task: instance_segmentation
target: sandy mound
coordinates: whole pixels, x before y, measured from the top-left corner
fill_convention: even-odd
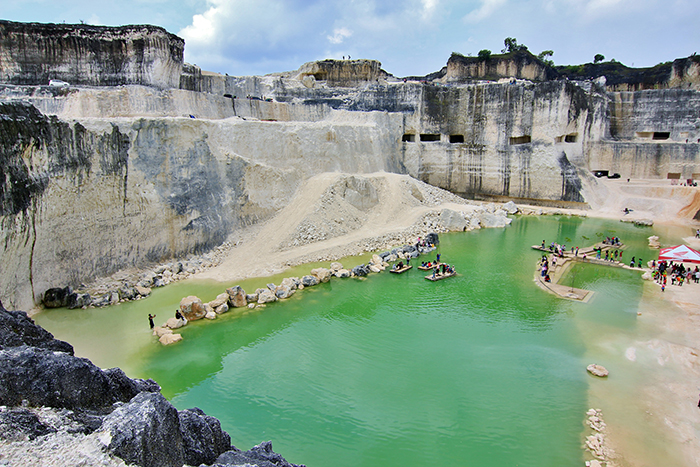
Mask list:
[[[329,260],[411,241],[431,231],[439,230],[437,219],[441,210],[447,208],[466,213],[478,209],[478,203],[470,202],[448,192],[403,175],[382,172],[368,175],[353,175],[337,173],[324,173],[311,178],[301,186],[287,207],[263,225],[252,228],[243,235],[219,266],[198,274],[198,278],[232,281],[250,277],[264,276],[280,272],[286,267],[312,261]]]

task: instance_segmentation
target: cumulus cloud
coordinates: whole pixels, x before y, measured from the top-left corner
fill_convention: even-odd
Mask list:
[[[464,17],[464,21],[471,23],[476,23],[484,20],[489,17],[497,10],[506,3],[506,0],[481,0],[482,2],[481,7],[477,9],[473,10]]]
[[[328,40],[333,44],[338,44],[342,43],[345,39],[350,37],[352,35],[352,31],[351,31],[346,28],[338,28],[333,30],[333,35],[327,36]]]

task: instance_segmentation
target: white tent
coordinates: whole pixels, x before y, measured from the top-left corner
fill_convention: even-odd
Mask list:
[[[665,260],[666,261],[700,263],[700,252],[697,251],[684,245],[679,245],[677,246],[661,249],[659,253],[659,261]]]

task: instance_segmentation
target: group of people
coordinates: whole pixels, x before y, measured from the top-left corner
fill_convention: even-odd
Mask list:
[[[614,236],[612,237],[606,237],[606,239],[601,243],[608,245],[612,245],[614,246],[621,245],[621,241],[619,237]]]
[[[599,247],[595,249],[596,253],[596,259],[603,259],[606,261],[622,261],[623,251],[621,250],[605,250],[604,258],[602,258],[602,249],[603,248]],[[634,262],[634,256],[632,260]]]
[[[549,245],[549,250],[553,253],[559,256],[563,256],[566,251],[566,245],[564,244],[560,245],[554,242]],[[576,253],[578,256],[578,247],[572,247],[572,253]],[[545,249],[545,240],[543,240],[541,245],[541,249]]]
[[[433,278],[435,278],[437,274],[438,275],[448,275],[454,273],[455,271],[454,267],[450,266],[449,264],[443,263],[436,263],[438,262],[434,263],[437,265],[433,270]]]
[[[672,285],[682,286],[684,282],[688,283],[695,282],[696,284],[700,283],[700,269],[697,265],[693,270],[689,267],[687,268],[681,263],[667,262],[662,260],[657,263],[652,260],[652,275],[654,279],[661,287],[662,291],[664,291],[669,277]]]
[[[551,282],[551,279],[549,273],[550,268],[549,261],[546,255],[542,255],[540,263],[541,269],[541,275],[544,279],[545,282]],[[556,257],[552,256],[552,267],[556,265]]]

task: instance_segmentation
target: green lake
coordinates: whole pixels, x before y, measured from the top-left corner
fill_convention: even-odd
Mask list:
[[[244,449],[271,439],[275,450],[291,462],[314,467],[358,467],[439,465],[580,467],[583,463],[584,415],[594,400],[590,387],[601,382],[585,372],[588,363],[623,364],[625,349],[612,344],[618,337],[650,332],[639,328],[637,312],[643,286],[640,272],[584,264],[573,268],[564,283],[595,291],[589,304],[556,299],[536,286],[532,278],[540,253],[529,247],[544,240],[587,247],[606,236],[617,235],[626,243],[625,257],[657,258],[658,251],[647,248],[647,236],[657,234],[666,245],[678,241],[682,232],[637,227],[613,221],[560,216],[516,218],[510,227],[441,235],[439,253],[460,275],[433,284],[415,267],[406,274],[373,274],[364,279],[339,279],[297,292],[292,298],[243,315],[230,312],[213,321],[199,320],[182,329],[183,342],[163,348],[148,330],[147,313],[155,313],[157,324],[172,316],[182,297],[195,294],[207,302],[232,285],[192,280],[158,289],[146,300],[101,309],[83,310],[53,310],[35,315],[36,322],[75,346],[77,355],[88,357],[101,367],[121,366],[131,377],[151,377],[162,386],[164,394],[180,409],[196,406],[219,419],[237,447]],[[239,282],[248,291],[288,276],[306,274],[315,265],[304,265],[279,276]],[[629,370],[612,380],[611,399],[636,386],[635,372]],[[347,268],[366,261],[365,257],[341,260]],[[632,402],[628,421],[636,424]],[[661,438],[656,452],[666,456]]]

